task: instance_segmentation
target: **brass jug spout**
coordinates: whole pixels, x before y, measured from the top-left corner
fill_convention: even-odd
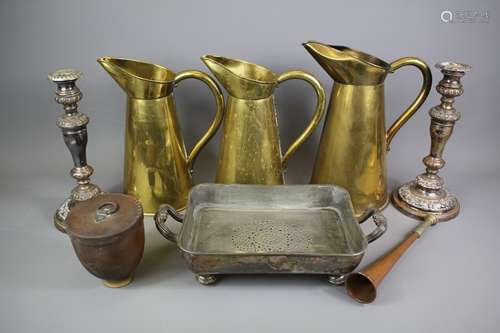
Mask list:
[[[232,96],[241,99],[262,99],[271,96],[278,82],[278,75],[264,67],[238,59],[234,59],[211,55],[206,55],[200,58],[228,92]]]
[[[145,99],[154,99],[164,97],[171,93],[174,85],[175,77],[175,73],[165,67],[159,65],[128,59],[120,58],[102,57],[97,60],[100,64],[126,93],[130,98]]]
[[[323,44],[318,42],[310,41],[302,44],[305,48],[321,66],[332,78],[335,81],[339,83],[357,85],[375,85],[383,82],[387,74],[391,72],[391,66],[386,62],[378,58],[363,52],[344,46]]]

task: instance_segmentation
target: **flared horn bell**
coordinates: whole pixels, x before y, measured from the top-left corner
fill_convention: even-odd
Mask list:
[[[422,222],[399,244],[382,257],[370,265],[362,271],[351,274],[346,278],[345,287],[348,295],[357,301],[365,304],[373,302],[376,298],[378,287],[385,277],[391,270],[394,265],[413,243],[416,240],[432,225],[437,224],[437,218],[433,215],[429,215],[424,222]]]

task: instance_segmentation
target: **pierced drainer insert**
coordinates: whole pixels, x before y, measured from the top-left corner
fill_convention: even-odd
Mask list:
[[[306,249],[310,249],[312,242],[312,235],[300,226],[290,227],[288,224],[271,220],[254,220],[252,223],[235,226],[233,235],[231,237],[232,242],[236,249],[243,252],[253,252],[257,253],[270,252],[277,252],[298,251]]]

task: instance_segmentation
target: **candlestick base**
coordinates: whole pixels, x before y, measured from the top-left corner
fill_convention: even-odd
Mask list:
[[[66,219],[69,213],[70,209],[71,198],[67,198],[59,207],[56,211],[54,215],[54,224],[57,229],[61,232],[66,233]]]
[[[54,224],[57,229],[62,232],[66,234],[66,219],[72,207],[76,202],[88,200],[102,193],[101,189],[97,185],[90,183],[85,184],[79,184],[71,191],[71,196],[64,201],[59,207],[56,211],[54,215]],[[87,168],[93,169],[89,166]]]
[[[397,188],[392,192],[391,199],[394,206],[405,215],[422,220],[431,214],[435,216],[439,222],[447,221],[452,219],[457,216],[460,210],[460,205],[456,197],[447,190],[443,188],[436,191],[421,188],[417,185],[417,181],[412,181]]]

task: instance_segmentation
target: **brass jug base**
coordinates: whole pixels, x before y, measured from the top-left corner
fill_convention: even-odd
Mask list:
[[[408,202],[401,198],[399,192],[400,188],[405,187],[409,188],[411,190],[413,182],[411,182],[395,189],[392,193],[391,197],[391,201],[394,207],[407,216],[421,220],[425,220],[429,215],[435,216],[438,220],[438,222],[442,222],[450,220],[456,217],[459,213],[460,209],[460,205],[458,201],[453,195],[446,190],[444,190],[445,195],[445,199],[449,199],[446,201],[451,201],[455,204],[450,208],[444,209],[440,209],[426,210],[420,209],[412,205]],[[427,198],[420,196],[418,200],[425,200],[431,205],[432,201],[438,201],[434,198]],[[439,198],[442,200],[444,198]]]
[[[120,288],[124,287],[128,285],[132,282],[133,278],[133,277],[131,274],[130,276],[124,279],[120,280],[103,280],[103,285],[109,288]]]

